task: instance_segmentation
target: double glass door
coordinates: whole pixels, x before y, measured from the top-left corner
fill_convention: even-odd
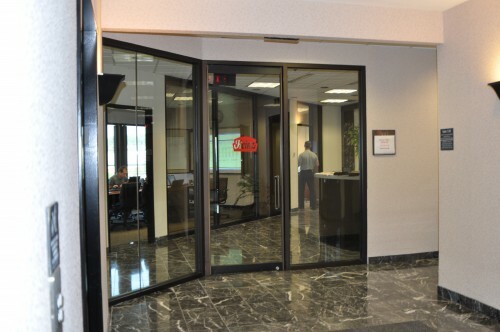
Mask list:
[[[281,269],[283,260],[282,232],[283,228],[282,216],[281,181],[281,68],[267,67],[209,65],[208,69],[210,124],[210,212],[211,263],[213,272],[239,270],[244,266],[253,269]]]
[[[361,261],[364,253],[362,199],[362,122],[360,88],[364,73],[358,68],[335,69],[327,66],[281,67],[268,67],[221,65],[210,65],[208,69],[210,124],[210,180],[211,188],[210,249],[212,271],[232,271],[332,265]],[[286,94],[286,104],[282,103],[282,94]],[[286,81],[286,91],[282,86]]]

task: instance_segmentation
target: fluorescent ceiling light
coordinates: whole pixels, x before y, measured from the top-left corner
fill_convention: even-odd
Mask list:
[[[178,96],[173,99],[176,101],[192,101],[193,99],[193,97],[191,96]]]
[[[137,62],[152,62],[154,61],[154,57],[149,55],[143,54],[137,54],[137,57],[135,54],[127,53],[118,53],[120,54],[115,54],[113,55],[113,59],[117,62],[135,62],[137,59]]]
[[[280,83],[261,82],[260,82],[253,82],[253,83],[248,86],[248,87],[253,88],[274,88],[280,85]]]
[[[331,89],[333,90],[325,91],[325,93],[338,94],[349,94],[353,93],[357,91],[356,89]]]
[[[300,107],[296,110],[299,112],[304,112],[309,111],[309,107]]]
[[[175,93],[167,92],[166,95],[167,98],[171,98],[174,97]]]
[[[154,60],[154,56],[143,54],[137,54],[137,61],[140,62],[153,62]]]
[[[276,103],[272,104],[265,104],[264,107],[280,107],[280,104],[279,103]]]
[[[128,85],[135,86],[135,85],[140,86],[154,86],[154,82],[152,81],[126,81],[124,82]]]
[[[347,99],[324,99],[326,100],[321,100],[321,103],[343,103],[349,100]]]
[[[134,100],[154,100],[154,96],[138,96],[137,98],[134,96],[132,96],[131,99]]]

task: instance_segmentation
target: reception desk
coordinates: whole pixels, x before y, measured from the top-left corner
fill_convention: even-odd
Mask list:
[[[331,172],[315,173],[315,178],[319,179],[319,212],[320,218],[319,230],[320,240],[325,243],[346,249],[355,250],[359,250],[361,226],[360,193],[360,176],[339,175],[335,175]]]

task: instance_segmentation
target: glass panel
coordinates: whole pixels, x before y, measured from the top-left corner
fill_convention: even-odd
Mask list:
[[[107,169],[108,175],[107,179],[109,180],[112,175],[114,175],[117,170],[116,168],[115,153],[115,125],[107,125]]]
[[[125,81],[112,102],[106,106],[108,151],[108,169],[112,170],[121,165],[127,166],[129,181],[116,190],[116,197],[122,197],[124,188],[131,187],[131,206],[127,211],[121,198],[115,203],[121,222],[113,225],[115,219],[110,216],[108,220],[110,244],[109,259],[110,295],[115,296],[142,289],[192,274],[196,270],[194,212],[199,203],[195,199],[193,128],[195,122],[193,100],[193,65],[164,59],[146,54],[127,52],[112,47],[104,47],[104,73],[126,74]]]
[[[195,272],[196,265],[195,256],[195,226],[194,222],[195,198],[193,129],[194,128],[193,65],[143,54],[138,54],[137,88],[139,105],[151,112],[145,114],[144,143],[139,142],[138,146],[144,146],[144,155],[138,154],[138,173],[145,172],[149,194],[143,196],[148,204],[145,208],[150,224],[140,229],[141,235],[141,259],[148,268],[149,276],[149,286],[186,276]]]
[[[210,135],[210,165],[211,238],[212,266],[219,266],[273,263],[280,264],[282,256],[280,182],[280,103],[280,74],[262,74],[259,70],[246,67],[233,67],[228,70],[229,74],[218,74],[209,69],[211,122]],[[273,87],[263,88],[250,86],[255,82],[275,83]]]
[[[139,237],[137,230],[134,211],[137,211],[137,185],[127,183],[129,178],[136,175],[132,172],[128,172],[127,157],[131,150],[136,150],[135,137],[128,137],[130,130],[135,130],[137,123],[135,111],[135,101],[130,99],[135,93],[135,88],[128,82],[136,82],[136,53],[112,48],[105,48],[103,53],[104,57],[104,72],[112,74],[125,74],[125,83],[121,85],[115,99],[105,108],[107,125],[106,127],[109,189],[108,196],[108,218],[107,222],[108,236],[108,253],[109,289],[111,297],[121,295],[128,292],[137,290],[141,288],[140,279],[135,276],[140,275],[141,265],[138,259]]]
[[[291,230],[290,234],[291,264],[322,263],[360,259],[360,242],[361,220],[360,206],[361,196],[359,172],[359,128],[360,120],[357,71],[292,69],[288,73],[290,128],[290,146]]]

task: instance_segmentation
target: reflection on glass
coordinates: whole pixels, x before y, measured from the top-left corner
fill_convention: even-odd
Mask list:
[[[128,170],[128,181],[118,188],[112,189],[108,194],[108,227],[109,249],[108,261],[111,297],[118,296],[192,274],[196,270],[194,211],[198,203],[195,199],[195,171],[193,137],[194,122],[193,81],[193,65],[161,58],[151,55],[126,51],[110,47],[104,47],[104,72],[125,75],[125,80],[114,99],[106,106],[108,178],[115,174],[120,166],[126,166]]]
[[[113,125],[107,125],[107,166],[108,176],[111,175],[115,174],[115,173],[117,169],[115,163],[115,153],[114,155],[115,147],[114,143],[115,139],[115,126]]]
[[[289,102],[290,126],[290,183],[291,193],[290,248],[291,264],[310,264],[360,259],[360,230],[361,220],[360,205],[359,152],[359,127],[360,121],[358,87],[358,72],[343,70],[315,70],[298,68],[288,70],[288,94],[297,97]],[[319,166],[314,169],[314,181],[312,185],[301,183],[302,176],[298,156],[308,148],[319,157]]]

